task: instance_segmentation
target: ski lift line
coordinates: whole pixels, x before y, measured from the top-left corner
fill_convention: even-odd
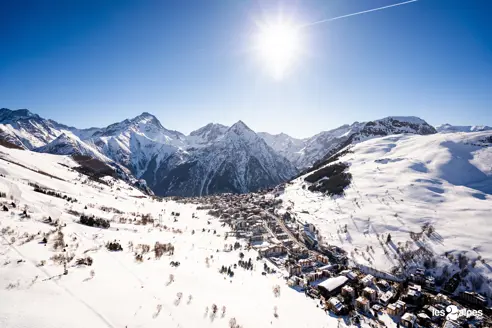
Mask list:
[[[300,26],[299,28],[304,28],[320,24],[329,22],[340,19],[372,12],[386,9],[394,7],[408,4],[413,3],[419,1],[417,0],[411,0],[407,1],[394,4],[362,11],[345,15],[335,17],[321,20],[310,23],[305,24]]]

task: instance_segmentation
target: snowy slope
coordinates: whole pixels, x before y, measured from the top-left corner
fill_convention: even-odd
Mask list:
[[[199,129],[192,132],[188,135],[186,139],[189,147],[201,147],[209,145],[217,140],[225,134],[229,127],[220,124],[214,123],[210,123],[205,126]]]
[[[164,152],[171,153],[175,151],[179,148],[185,146],[184,137],[181,133],[165,129],[161,124],[156,117],[145,112],[140,115],[130,120],[125,120],[94,132],[86,141],[94,145],[103,154],[121,164],[131,169],[135,176],[140,177],[146,169],[149,162],[156,154]]]
[[[299,139],[294,138],[284,133],[277,134],[275,135],[264,132],[261,132],[257,135],[264,139],[267,144],[279,154],[286,158],[295,165],[297,165],[296,161],[299,157],[299,152],[304,148],[305,144],[305,140]]]
[[[303,170],[329,155],[334,151],[349,144],[358,142],[372,138],[394,134],[419,134],[423,135],[436,133],[437,131],[423,120],[419,118],[410,116],[408,117],[392,116],[377,120],[359,123],[358,121],[350,125],[346,124],[335,129],[318,133],[312,137],[301,140],[292,138],[284,134],[274,136],[267,134],[260,134],[267,143],[271,147],[288,159],[299,169]]]
[[[467,290],[478,290],[492,296],[492,244],[490,240],[492,229],[490,224],[492,203],[492,131],[465,134],[394,135],[371,139],[349,147],[350,151],[331,164],[340,162],[348,165],[348,171],[352,176],[351,184],[345,189],[345,195],[332,198],[307,190],[308,183],[304,181],[305,176],[301,176],[288,185],[282,197],[286,207],[291,206],[300,220],[314,223],[324,237],[324,242],[337,245],[347,250],[354,262],[386,271],[404,269],[407,273],[417,266],[427,265],[419,255],[405,263],[400,261],[398,253],[410,255],[418,249],[423,252],[431,251],[432,256],[427,260],[436,259],[439,269],[429,269],[439,280],[446,281],[453,272],[460,271],[456,262],[461,253],[469,259],[465,267],[469,272],[463,282]],[[417,242],[411,239],[410,232],[419,233],[425,223],[434,226],[434,232],[424,234]],[[448,267],[447,274],[441,275],[444,266]],[[391,234],[391,243],[387,243],[387,234]]]
[[[78,137],[73,134],[69,132],[64,132],[55,139],[49,143],[41,147],[34,149],[35,151],[43,153],[57,154],[62,155],[74,155],[72,154],[90,156],[90,157],[98,159],[105,162],[111,162],[111,159],[103,155],[96,149],[92,147],[88,144],[81,141]]]
[[[191,133],[187,136],[179,132],[166,129],[155,116],[145,112],[135,118],[112,124],[103,128],[78,129],[44,119],[26,110],[11,111],[3,108],[0,112],[0,138],[22,147],[55,154],[67,154],[74,153],[92,156],[111,164],[116,164],[123,167],[137,179],[144,179],[148,186],[161,195],[202,195],[221,192],[246,192],[272,186],[282,182],[347,145],[386,135],[405,133],[422,135],[436,133],[435,129],[418,117],[389,117],[379,120],[342,126],[302,140],[293,138],[285,134],[273,135],[265,133],[256,134],[243,123],[237,123],[232,127],[211,123]]]
[[[297,173],[292,164],[277,154],[250,130],[255,137],[251,139],[248,134],[238,134],[234,139],[250,138],[234,142],[235,146],[241,143],[248,146],[242,148],[241,156],[234,156],[235,148],[226,145],[229,136],[225,136],[231,128],[218,124],[209,124],[193,132],[189,136],[164,128],[156,117],[146,112],[132,119],[128,119],[102,128],[76,129],[43,118],[26,110],[11,111],[3,108],[0,112],[0,138],[23,148],[54,154],[80,154],[90,156],[120,168],[130,180],[143,179],[149,187],[164,195],[199,195],[203,193],[216,193],[222,190],[233,190],[239,192],[246,192],[283,182]],[[195,172],[188,172],[190,167],[196,167]]]
[[[43,146],[52,141],[65,131],[70,131],[71,128],[50,120],[46,120],[37,115],[32,113],[26,109],[21,109],[12,111],[3,107],[0,111],[0,138],[5,139],[14,144],[20,146],[25,149],[32,149]]]
[[[459,126],[448,124],[443,124],[438,126],[437,125],[436,130],[440,133],[445,133],[466,132],[474,132],[487,131],[491,131],[492,127],[488,126],[481,125],[471,126]]]
[[[29,327],[43,328],[156,327],[228,327],[232,317],[242,327],[309,327],[316,328],[337,326],[337,318],[328,315],[316,306],[316,302],[287,287],[281,274],[262,276],[263,262],[255,260],[258,254],[253,250],[224,251],[224,244],[232,244],[238,240],[231,236],[225,241],[226,228],[217,220],[196,209],[195,205],[169,201],[159,202],[118,180],[106,179],[109,185],[93,182],[69,168],[77,165],[70,157],[15,150],[0,147],[0,191],[7,193],[7,198],[0,198],[1,202],[9,207],[9,212],[0,212],[0,327],[10,328]],[[236,263],[239,258],[239,252],[243,252],[246,259],[252,258],[255,268],[251,271],[237,269],[233,278],[227,278],[218,272],[221,266]],[[108,230],[79,225],[77,212],[110,220],[112,225]],[[36,192],[27,183],[34,183],[77,199],[75,203]],[[152,249],[156,241],[174,244],[174,255],[165,254],[157,260]],[[140,244],[150,245],[151,252],[145,254],[141,263],[134,259]],[[116,240],[123,246],[123,252],[110,252],[103,246],[108,242]],[[161,226],[135,224],[149,213]],[[88,256],[93,260],[92,266],[76,265],[75,261]],[[67,275],[61,262],[56,262],[54,256],[67,259]],[[275,297],[272,290],[275,285],[281,285],[281,296]],[[64,237],[60,248],[54,248],[60,231]],[[54,221],[59,220],[58,226],[42,222],[49,217]],[[215,317],[211,315],[213,303],[217,305],[218,311]],[[179,267],[169,266],[170,261],[180,261]],[[26,218],[20,215],[25,208],[30,217]],[[44,235],[48,240],[47,246],[41,243]],[[176,220],[171,212],[181,212]],[[274,307],[277,307],[278,317],[274,317]],[[192,213],[196,213],[197,219],[192,219]],[[17,204],[13,209],[10,202]]]

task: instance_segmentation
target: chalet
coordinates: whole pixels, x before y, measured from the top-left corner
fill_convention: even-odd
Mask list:
[[[384,293],[383,293],[380,298],[380,303],[386,306],[390,302],[391,302],[394,296],[394,293],[392,291],[388,291]]]
[[[256,242],[260,242],[264,241],[264,235],[262,234],[250,234],[249,237],[249,242],[253,243]]]
[[[443,325],[442,328],[458,328],[462,327],[461,324],[452,320],[446,320]]]
[[[257,235],[265,233],[266,231],[265,227],[260,223],[255,223],[251,228],[251,233],[252,231],[253,235]]]
[[[436,321],[439,317],[434,314],[438,313],[438,309],[435,307],[431,305],[427,304],[428,305],[424,305],[423,309],[428,316],[429,316],[432,321]]]
[[[322,282],[323,283],[318,284],[318,288],[323,296],[326,298],[333,295],[338,294],[343,286],[347,283],[348,279],[344,276],[336,276],[338,277],[329,278]]]
[[[421,286],[416,284],[408,287],[408,291],[407,292],[406,297],[408,300],[413,302],[418,300],[422,295],[421,290]]]
[[[363,312],[368,312],[370,311],[370,307],[369,300],[362,296],[361,296],[357,298],[356,301],[355,307]]]
[[[247,221],[243,219],[239,219],[239,220],[234,221],[234,229],[238,230],[243,229],[244,229],[248,226],[248,222]]]
[[[345,275],[348,279],[352,280],[356,280],[357,278],[357,274],[350,270],[344,270],[340,272],[341,275]]]
[[[302,271],[301,266],[299,264],[295,263],[296,264],[290,264],[286,265],[287,270],[290,276],[291,275],[301,275]]]
[[[319,255],[321,254],[317,254],[315,255],[316,261],[317,261],[324,264],[329,264],[330,262],[328,257],[327,256]]]
[[[305,278],[306,278],[308,282],[313,282],[322,279],[324,277],[322,272],[311,272],[307,274],[306,273]]]
[[[276,237],[277,239],[282,241],[287,240],[289,240],[289,235],[286,233],[280,233],[276,235]]]
[[[366,297],[366,298],[372,302],[376,300],[377,296],[377,294],[376,290],[370,287],[365,287],[362,292],[362,295]]]
[[[382,306],[378,304],[374,304],[372,307],[372,309],[376,312],[380,312],[382,310]]]
[[[287,284],[289,287],[293,287],[299,285],[300,279],[298,276],[293,276],[287,280]]]
[[[443,294],[439,293],[433,299],[434,304],[440,304],[449,305],[452,303],[449,297]]]
[[[380,290],[387,291],[390,287],[389,283],[385,280],[383,279],[379,279],[381,280],[378,280],[376,284],[380,289]]]
[[[360,282],[365,286],[369,286],[373,284],[375,280],[374,276],[370,275],[372,274],[368,274],[362,278]]]
[[[412,328],[415,326],[417,318],[415,315],[415,314],[407,312],[402,317],[400,321],[403,326],[407,328]]]
[[[417,314],[417,322],[420,326],[425,327],[426,327],[430,326],[431,322],[432,321],[430,316],[425,313],[422,312]]]
[[[267,246],[260,249],[259,250],[259,254],[263,257],[274,257],[284,255],[286,254],[286,248],[282,245],[273,245],[271,246]]]
[[[400,300],[398,300],[398,301],[387,306],[387,313],[390,315],[394,316],[398,316],[405,312],[406,310],[406,303]]]
[[[316,262],[313,258],[309,258],[305,259],[302,259],[298,261],[298,263],[301,267],[304,270],[315,267],[317,263]]]
[[[351,298],[355,297],[355,293],[354,289],[350,286],[344,286],[341,291],[342,296],[350,296]]]
[[[313,248],[317,247],[318,243],[317,236],[316,238],[315,231],[315,226],[309,223],[304,224],[304,229],[302,235],[304,241],[309,247]]]
[[[327,303],[327,308],[329,309],[336,314],[340,314],[344,309],[345,308],[343,304],[336,298],[335,297],[331,297]]]
[[[461,298],[467,302],[471,303],[472,304],[483,306],[486,306],[487,304],[487,299],[483,296],[479,294],[478,293],[465,291],[460,293],[460,298]]]

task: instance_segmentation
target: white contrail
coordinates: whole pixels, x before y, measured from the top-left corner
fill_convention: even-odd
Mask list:
[[[409,0],[411,1],[407,1],[394,4],[381,7],[363,11],[345,15],[332,18],[325,19],[310,23],[300,26],[301,28],[311,26],[328,22],[348,17],[367,13],[375,11],[377,11],[389,8],[403,5],[411,3],[418,1],[419,0]]]

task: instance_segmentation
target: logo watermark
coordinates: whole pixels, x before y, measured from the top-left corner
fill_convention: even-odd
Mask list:
[[[433,316],[440,316],[444,317],[445,316],[447,320],[456,320],[459,318],[467,318],[474,317],[479,318],[483,317],[483,312],[482,310],[458,309],[458,307],[454,305],[448,305],[445,310],[441,310],[433,309],[432,312]]]

